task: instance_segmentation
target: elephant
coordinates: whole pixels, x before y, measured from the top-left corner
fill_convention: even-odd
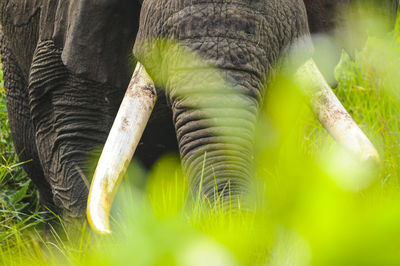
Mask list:
[[[377,157],[376,151],[334,96],[311,58],[313,49],[305,3],[301,0],[143,0],[0,0],[2,33],[0,44],[9,119],[14,145],[21,161],[32,160],[23,167],[40,191],[41,202],[66,218],[83,217],[88,203],[88,221],[99,233],[109,233],[107,218],[113,196],[133,153],[148,169],[162,155],[172,151],[179,152],[184,170],[194,191],[201,190],[202,195],[212,203],[220,195],[232,198],[231,202],[239,204],[251,184],[252,172],[253,135],[267,85],[273,78],[274,70],[280,66],[281,59],[301,50],[291,64],[301,80],[306,79],[312,89],[311,96],[320,120],[337,139],[355,151],[368,157]],[[89,176],[91,172],[87,163],[88,156],[105,145],[92,181]],[[201,83],[210,76],[219,80],[214,85],[225,88],[188,88],[188,84]],[[194,57],[180,68],[169,63],[185,59],[184,55]],[[338,121],[332,121],[328,105],[336,112]],[[348,134],[352,137],[348,141],[341,131],[343,125]],[[171,49],[163,50],[165,44],[171,44]],[[136,67],[131,80],[132,68],[137,61]],[[191,92],[183,96],[182,91]]]

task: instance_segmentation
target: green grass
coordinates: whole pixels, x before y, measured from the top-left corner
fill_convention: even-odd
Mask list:
[[[57,225],[57,230],[47,223],[48,214],[39,211],[37,195],[17,161],[11,142],[5,108],[4,90],[0,94],[0,191],[0,264],[11,265],[257,265],[400,265],[400,189],[399,185],[400,141],[400,40],[398,27],[394,33],[378,37],[370,37],[365,47],[351,58],[344,52],[335,72],[339,84],[335,92],[349,112],[376,146],[381,157],[381,163],[379,167],[358,161],[336,144],[310,112],[295,84],[285,76],[279,76],[269,92],[257,131],[255,154],[255,180],[252,203],[258,210],[250,213],[243,210],[232,213],[216,206],[210,206],[199,196],[187,201],[187,182],[181,171],[179,160],[174,154],[161,159],[148,174],[136,164],[132,164],[113,205],[112,218],[113,235],[109,237],[97,236],[89,230],[86,223],[78,224],[72,229]]]

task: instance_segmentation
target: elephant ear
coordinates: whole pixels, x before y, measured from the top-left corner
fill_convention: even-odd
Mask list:
[[[131,50],[136,36],[139,21],[140,11],[140,6],[137,1],[127,0],[61,0],[55,5],[53,0],[49,0],[49,5],[53,5],[55,9],[54,27],[50,38],[54,40],[56,45],[62,49],[62,60],[64,64],[72,73],[88,79],[102,83],[108,83],[117,87],[126,87],[128,83],[133,67],[129,59],[131,54]],[[46,17],[52,16],[49,11]]]

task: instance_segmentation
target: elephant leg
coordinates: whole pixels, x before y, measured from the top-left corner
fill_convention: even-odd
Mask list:
[[[28,101],[27,81],[12,52],[9,48],[9,44],[3,33],[0,38],[0,46],[2,63],[4,76],[3,75],[6,94],[7,106],[9,121],[14,145],[20,161],[30,161],[22,165],[27,174],[32,180],[39,190],[41,203],[45,206],[52,208],[54,207],[53,201],[53,197],[50,186],[44,175],[40,162],[36,145],[35,136],[32,123]]]
[[[29,95],[32,118],[36,134],[36,141],[45,175],[49,181],[52,189],[54,203],[63,210],[63,216],[72,218],[84,216],[90,180],[86,179],[89,173],[88,155],[93,154],[94,149],[101,147],[104,143],[116,112],[117,107],[122,98],[123,91],[110,86],[78,77],[67,70],[61,59],[61,50],[54,45],[53,41],[48,40],[39,42],[34,55],[29,80]]]

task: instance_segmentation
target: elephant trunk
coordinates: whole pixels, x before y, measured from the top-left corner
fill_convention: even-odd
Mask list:
[[[169,73],[167,90],[170,100],[173,113],[173,121],[175,126],[183,168],[189,180],[193,195],[196,200],[202,200],[213,208],[215,203],[226,207],[239,207],[247,201],[243,198],[251,188],[253,157],[253,140],[261,95],[260,90],[263,82],[252,73],[245,71],[238,61],[233,62],[230,60],[221,65],[213,64],[217,67],[205,66],[182,66]]]
[[[240,108],[236,108],[226,101],[231,98],[242,97],[237,95],[213,95],[210,105],[193,108],[188,107],[184,100],[175,100],[172,105],[175,125],[183,167],[190,182],[194,197],[203,196],[202,200],[207,200],[206,204],[221,204],[225,206],[231,206],[240,207],[243,195],[250,189],[252,172],[253,139],[256,117],[256,104],[243,96],[243,103],[239,103]],[[210,95],[195,95],[191,97],[210,97]]]

